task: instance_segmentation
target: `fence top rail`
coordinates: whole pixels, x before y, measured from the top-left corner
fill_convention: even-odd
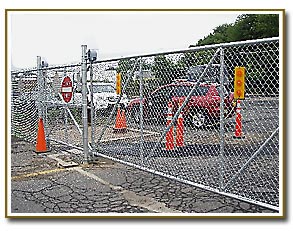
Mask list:
[[[267,38],[251,40],[241,41],[232,42],[226,43],[222,43],[209,45],[199,46],[195,46],[195,45],[189,48],[177,50],[168,51],[152,53],[145,54],[141,55],[127,56],[108,59],[98,60],[92,63],[94,64],[117,61],[126,59],[130,59],[145,58],[160,55],[169,55],[173,54],[189,52],[198,51],[209,49],[216,49],[220,47],[225,48],[235,46],[237,46],[255,44],[261,44],[263,43],[279,41],[279,37],[273,37],[271,38]],[[41,70],[49,70],[66,68],[75,67],[81,66],[81,63],[76,63],[78,64],[63,65],[41,68]],[[32,69],[19,70],[15,71],[11,71],[11,74],[15,74],[31,72],[39,70],[36,68],[30,68]]]
[[[52,70],[68,68],[72,68],[76,67],[81,66],[81,63],[78,63],[76,64],[62,65],[46,67],[42,68],[39,69],[41,70]],[[21,70],[17,70],[11,71],[11,74],[16,74],[25,73],[34,72],[38,71],[37,67],[33,68],[30,68]]]
[[[220,47],[224,48],[228,47],[245,45],[256,44],[260,44],[264,43],[271,42],[279,41],[279,37],[274,37],[270,38],[267,38],[251,40],[241,41],[231,42],[227,43],[223,43],[208,45],[200,46],[196,46],[189,48],[177,50],[168,51],[152,53],[140,55],[122,57],[95,61],[94,63],[100,63],[113,61],[117,61],[125,59],[140,58],[145,58],[160,55],[168,55],[180,53],[198,51],[209,49],[216,49]]]

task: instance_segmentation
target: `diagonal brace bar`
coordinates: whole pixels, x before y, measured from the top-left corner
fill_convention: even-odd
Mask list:
[[[97,140],[97,144],[99,144],[106,130],[110,123],[111,119],[112,119],[115,112],[121,100],[122,96],[122,94],[120,94],[118,99],[111,112],[109,117],[108,118]],[[137,64],[140,59],[138,58],[135,63],[132,70],[128,75],[128,77],[126,81],[124,87],[123,85],[122,93],[125,92],[126,89],[128,85],[129,81],[133,75]]]
[[[230,186],[241,173],[250,163],[260,152],[265,146],[276,134],[279,130],[279,126],[270,136],[259,148],[249,159],[241,168],[226,184],[223,188],[223,191],[225,191],[228,186]]]

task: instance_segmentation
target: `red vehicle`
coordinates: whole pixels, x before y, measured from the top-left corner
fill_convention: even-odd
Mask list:
[[[193,126],[199,128],[219,120],[220,116],[220,97],[219,93],[220,89],[220,85],[216,83],[200,83],[195,90],[182,112],[186,122],[187,121]],[[151,120],[160,121],[165,120],[167,113],[167,105],[170,100],[173,104],[173,109],[174,113],[177,111],[180,100],[184,100],[186,96],[190,93],[195,84],[194,82],[186,81],[177,82],[159,87],[147,97],[143,99],[143,115],[144,120]],[[234,96],[233,93],[228,93],[224,86],[224,112],[225,118],[230,117],[234,114],[235,110]],[[139,123],[140,119],[139,107],[140,105],[140,98],[131,100],[128,106],[128,111],[136,123]]]

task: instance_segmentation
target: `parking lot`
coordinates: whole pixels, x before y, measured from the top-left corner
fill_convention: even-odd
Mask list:
[[[56,215],[60,213],[65,215],[75,214],[97,216],[111,216],[133,214],[140,214],[144,216],[153,216],[191,215],[196,216],[206,214],[255,213],[272,214],[276,211],[235,199],[217,194],[195,187],[143,171],[102,158],[98,159],[94,164],[86,165],[80,164],[82,154],[77,150],[62,146],[55,146],[51,152],[43,154],[37,154],[32,151],[35,147],[31,144],[20,139],[12,137],[11,174],[11,211],[14,216],[25,214],[35,216],[39,214]],[[72,166],[63,167],[65,162]],[[73,166],[73,162],[79,164]]]

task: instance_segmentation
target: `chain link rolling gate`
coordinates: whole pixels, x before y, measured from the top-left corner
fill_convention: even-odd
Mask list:
[[[11,102],[12,122],[12,134],[34,142],[38,117],[43,112],[47,140],[58,143],[84,150],[84,160],[89,161],[96,156],[101,156],[134,166],[147,171],[212,191],[264,206],[279,211],[280,162],[279,141],[279,85],[280,81],[279,62],[279,38],[259,40],[213,45],[172,52],[107,60],[100,60],[90,63],[86,59],[84,46],[81,64],[72,65],[17,72],[12,72],[12,98]],[[230,93],[233,89],[234,69],[238,65],[246,68],[245,99],[241,101],[241,137],[234,138],[236,123],[235,101]],[[122,94],[102,95],[95,87],[100,81],[115,85],[115,79],[106,75],[111,70],[122,74]],[[60,87],[61,78],[68,75],[74,78],[74,98],[68,105],[61,100]],[[125,115],[126,131],[117,133],[113,129],[117,124],[118,112]],[[85,99],[81,92],[81,88],[85,88],[85,80],[88,80],[88,93],[89,109],[85,110]],[[170,101],[172,105],[172,118],[167,125],[167,112]],[[166,142],[173,142],[174,149],[166,150]],[[179,130],[178,118],[183,118],[183,126]],[[174,131],[170,137],[170,129]],[[180,135],[181,143],[177,142]],[[41,84],[39,79],[45,79]],[[178,131],[183,129],[183,135]],[[165,138],[172,137],[171,141]]]

